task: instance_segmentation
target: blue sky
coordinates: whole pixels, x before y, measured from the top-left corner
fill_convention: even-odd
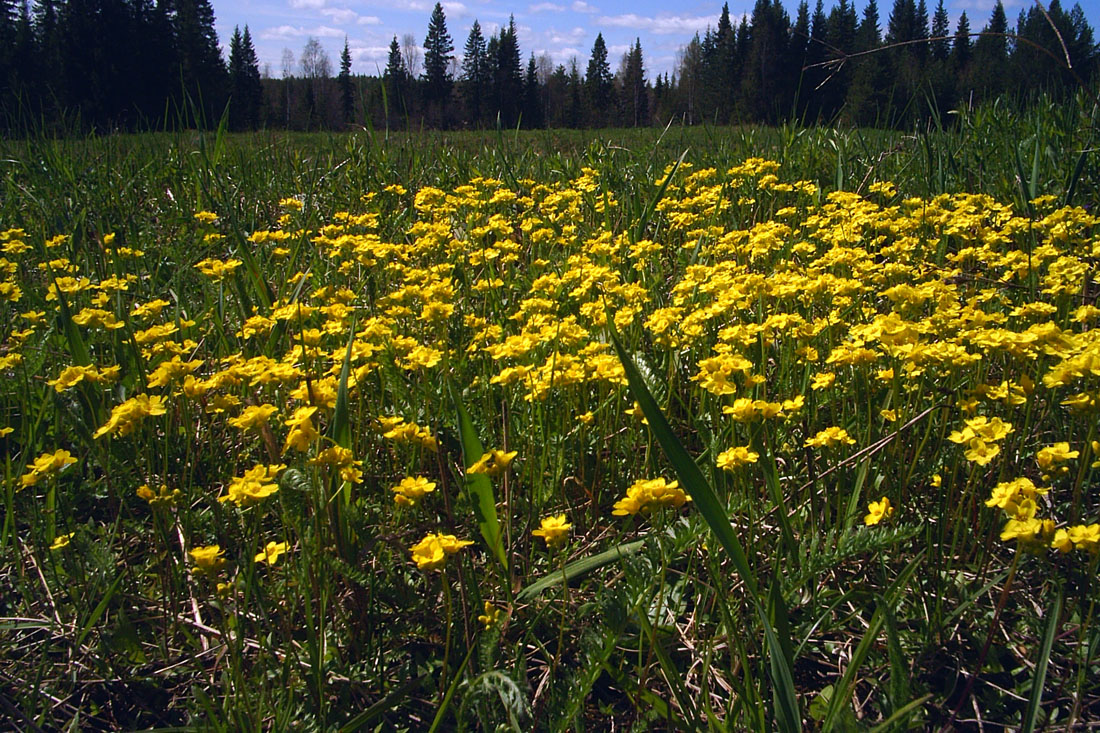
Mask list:
[[[640,38],[648,77],[674,70],[678,52],[694,35],[717,23],[723,0],[669,2],[665,0],[537,0],[451,0],[443,4],[449,30],[459,58],[474,19],[478,20],[486,37],[508,22],[509,14],[514,14],[524,63],[533,51],[536,57],[547,55],[555,66],[576,57],[583,75],[596,34],[602,32],[607,43],[613,73],[634,38]],[[385,68],[391,38],[412,34],[421,47],[435,0],[213,0],[219,34],[225,55],[234,25],[249,26],[261,65],[272,77],[282,76],[284,49],[290,49],[296,61],[309,37],[317,38],[327,51],[335,72],[346,35],[352,55],[354,73],[377,74]],[[953,23],[965,9],[975,33],[985,24],[996,0],[944,0]],[[1029,6],[1032,0],[1003,0],[1011,26],[1022,7]],[[1080,0],[1094,30],[1100,13],[1100,0]],[[735,19],[751,11],[753,0],[729,0],[730,10]],[[893,0],[878,0],[883,31]],[[793,21],[798,0],[783,0]],[[854,0],[860,16],[866,0]],[[1074,0],[1062,0],[1065,8],[1071,8]],[[931,11],[936,0],[927,0]],[[825,0],[826,11],[834,2]]]

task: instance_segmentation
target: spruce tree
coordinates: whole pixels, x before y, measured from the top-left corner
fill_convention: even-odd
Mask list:
[[[609,126],[613,113],[613,83],[608,60],[608,52],[602,33],[598,33],[593,46],[585,77],[585,93],[589,116],[589,125],[595,127]]]
[[[346,126],[354,120],[354,88],[351,76],[352,61],[347,36],[345,36],[345,42],[340,58],[340,70],[337,78],[340,95],[341,109],[343,122]]]
[[[533,52],[529,57],[523,89],[522,124],[526,129],[537,129],[542,127],[544,123],[544,117],[542,107],[541,90],[537,74],[537,67]]]
[[[950,21],[943,0],[939,0],[933,17],[931,30],[932,42],[932,57],[937,61],[946,61],[950,54]]]
[[[405,63],[401,47],[395,34],[389,48],[387,66],[383,77],[383,81],[386,94],[387,123],[396,123],[408,115],[408,104],[409,76]]]
[[[640,39],[636,37],[636,41],[626,56],[622,79],[622,85],[620,107],[624,113],[624,123],[630,127],[647,126],[649,122],[649,105],[647,85]]]
[[[437,1],[430,18],[427,34],[423,43],[424,51],[424,98],[429,107],[438,108],[449,100],[453,81],[450,70],[454,47],[451,37],[447,30],[445,15],[441,4]]]
[[[176,46],[178,69],[175,78],[182,80],[183,96],[178,101],[180,112],[194,125],[215,125],[223,107],[228,75],[219,48],[213,8],[209,0],[174,0],[175,12],[172,25]]]
[[[489,53],[496,61],[493,75],[495,104],[503,127],[514,127],[519,119],[522,100],[523,83],[520,51],[515,26],[514,17],[510,17],[508,26],[501,31],[495,47],[495,54]]]
[[[230,108],[230,122],[234,129],[241,130],[255,129],[259,125],[262,106],[262,87],[256,54],[247,24],[243,33],[236,26],[231,38],[229,62]]]
[[[489,85],[489,64],[486,43],[479,23],[475,18],[465,45],[460,78],[460,90],[466,106],[467,119],[476,126],[480,126],[483,122],[485,96]]]

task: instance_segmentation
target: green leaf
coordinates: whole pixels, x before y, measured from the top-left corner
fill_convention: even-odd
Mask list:
[[[353,320],[350,330],[346,349],[340,375],[333,421],[330,427],[330,436],[336,444],[346,449],[351,449],[351,436],[348,401],[348,384],[352,347],[355,335],[355,325]],[[343,481],[342,493],[344,505],[348,506],[351,502],[351,481]]]
[[[611,339],[623,367],[632,396],[639,404],[655,436],[684,488],[691,496],[696,507],[732,561],[743,582],[763,627],[776,699],[776,716],[779,729],[786,731],[801,730],[801,718],[798,708],[791,666],[777,637],[759,591],[758,583],[753,575],[743,548],[730,522],[724,507],[700,469],[676,436],[645,384],[637,367],[622,345],[615,330],[612,316],[608,313],[608,326]]]
[[[1047,609],[1048,618],[1044,631],[1033,677],[1031,693],[1021,729],[1021,733],[1029,733],[1035,729],[1041,707],[1043,690],[1053,644],[1060,621],[1061,612],[1064,599],[1064,589],[1060,587],[1052,603]]]
[[[481,535],[489,549],[497,559],[506,575],[508,571],[507,559],[503,546],[491,480],[486,474],[465,472],[464,485],[469,494]],[[475,464],[485,452],[473,426],[471,418],[463,404],[457,389],[452,381],[450,385],[452,399],[457,413],[458,427],[463,456],[463,467],[467,468]]]
[[[523,588],[516,596],[516,601],[525,601],[533,598],[548,589],[584,576],[593,571],[637,552],[644,546],[645,540],[638,540],[628,543],[622,544],[600,553],[571,562],[561,569],[552,571],[542,578]]]

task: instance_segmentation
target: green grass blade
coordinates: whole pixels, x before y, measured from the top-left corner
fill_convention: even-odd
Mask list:
[[[465,486],[469,494],[480,532],[489,549],[500,563],[506,575],[508,571],[508,562],[503,546],[491,479],[483,473],[470,473],[466,470],[464,480]],[[450,387],[453,402],[457,413],[458,427],[463,456],[463,467],[467,468],[472,465],[484,454],[484,450],[475,430],[469,414],[463,404],[455,384],[451,383]]]
[[[392,691],[380,700],[355,716],[339,729],[340,733],[353,733],[366,725],[381,714],[397,708],[411,693],[424,684],[430,675],[426,673],[409,681]]]
[[[822,731],[831,731],[837,723],[840,713],[851,697],[857,674],[883,626],[886,620],[886,609],[894,605],[900,592],[907,586],[924,554],[922,550],[899,575],[882,596],[876,596],[876,609],[864,635],[852,656],[843,676],[837,685],[830,700],[828,710],[822,724]]]
[[[724,507],[700,469],[676,436],[647,387],[635,363],[626,352],[613,328],[613,319],[609,314],[608,321],[611,339],[625,372],[631,394],[639,404],[653,432],[681,483],[691,496],[698,510],[732,561],[743,582],[764,629],[777,705],[775,712],[779,729],[786,731],[801,730],[801,723],[791,667],[776,635],[743,548],[730,522]]]
[[[1089,150],[1086,149],[1081,152],[1077,160],[1074,168],[1066,184],[1063,202],[1063,206],[1067,207],[1071,205],[1079,182],[1086,163]]]
[[[353,319],[350,330],[346,349],[341,369],[333,420],[330,430],[330,436],[337,445],[347,449],[351,448],[351,433],[349,416],[348,393],[348,383],[353,342],[355,337],[355,324]],[[351,481],[343,481],[342,493],[344,505],[348,506],[351,502]]]
[[[117,591],[126,573],[120,573],[115,579],[105,592],[103,597],[86,620],[81,629],[75,641],[74,648],[79,649],[93,628],[103,615]]]
[[[911,701],[901,708],[896,711],[884,721],[870,730],[869,733],[884,733],[903,721],[909,715],[932,697],[932,694],[927,694]]]
[[[516,596],[516,600],[521,602],[532,599],[546,590],[566,582],[580,578],[602,567],[639,551],[644,544],[645,540],[639,540],[622,544],[600,553],[567,564],[563,569],[555,570],[538,580],[523,588]]]
[[[352,348],[355,335],[355,325],[353,320],[340,373],[336,402],[333,421],[330,430],[330,436],[337,445],[346,448],[351,448],[351,434],[349,417],[348,394],[348,385]]]
[[[664,195],[674,176],[687,154],[689,149],[685,149],[679,157],[671,170],[655,193],[653,198],[646,205],[632,230],[632,241],[636,242],[642,238],[652,216],[657,206]]]
[[[1064,599],[1064,589],[1060,587],[1053,603],[1048,609],[1048,617],[1041,643],[1033,678],[1031,694],[1029,698],[1028,705],[1024,715],[1021,733],[1031,733],[1035,728],[1038,720],[1047,671],[1054,640],[1059,623]]]
[[[462,679],[462,674],[466,667],[473,653],[477,648],[477,644],[471,644],[464,659],[455,674],[436,713],[428,733],[433,733],[438,730],[449,708],[455,692]]]

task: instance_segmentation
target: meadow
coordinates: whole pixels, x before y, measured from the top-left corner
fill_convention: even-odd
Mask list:
[[[1084,97],[1021,112],[1001,103],[963,112],[914,133],[818,128],[680,128],[627,131],[294,134],[202,132],[0,142],[0,492],[0,709],[16,729],[411,730],[750,730],[1067,729],[1099,719],[1100,400],[1098,107]]]

